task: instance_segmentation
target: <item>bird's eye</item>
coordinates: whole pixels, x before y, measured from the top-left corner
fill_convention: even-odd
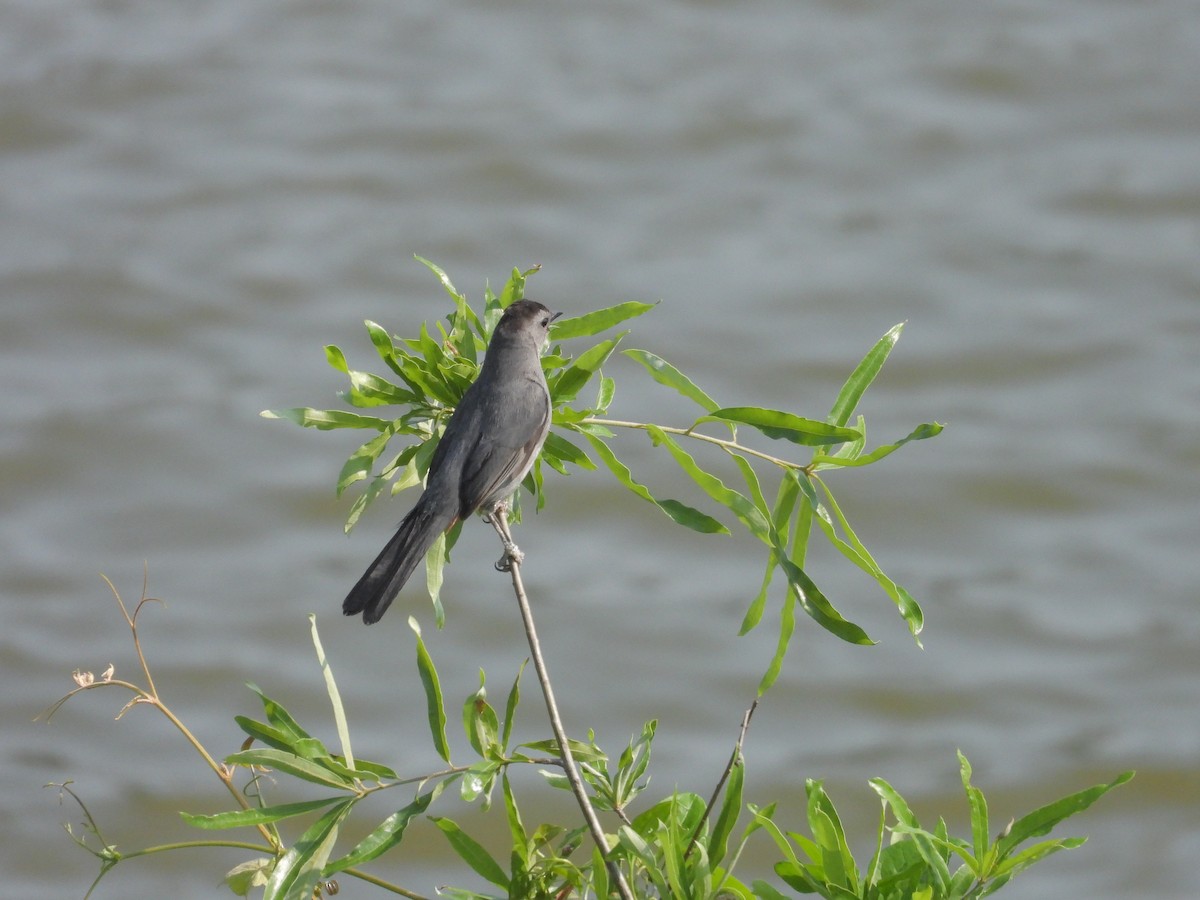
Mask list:
[[[550,317],[544,317],[540,323],[541,327],[548,328],[550,324]]]

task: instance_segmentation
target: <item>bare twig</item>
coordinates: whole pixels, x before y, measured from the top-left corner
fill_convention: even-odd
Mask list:
[[[604,856],[608,870],[623,900],[633,900],[633,895],[618,864],[609,857],[610,850],[602,826],[587,794],[573,757],[557,705],[537,635],[531,610],[520,573],[522,555],[512,540],[507,518],[507,508],[502,504],[491,511],[490,520],[505,546],[507,569],[511,577],[537,676],[541,685],[552,730],[558,744],[565,774],[582,812],[592,837]]]
[[[719,797],[721,791],[734,767],[741,762],[743,745],[751,719],[758,705],[757,697],[745,712],[742,719],[738,737],[729,761],[717,783],[707,804],[704,812],[690,838],[684,856],[685,860],[689,857],[696,844],[700,833]]]

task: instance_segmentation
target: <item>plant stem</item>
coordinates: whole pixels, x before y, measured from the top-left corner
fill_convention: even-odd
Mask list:
[[[565,773],[582,812],[593,839],[602,852],[611,877],[623,900],[635,900],[618,864],[609,857],[610,850],[601,824],[587,794],[573,757],[558,708],[546,665],[541,650],[531,610],[520,573],[520,554],[512,541],[507,519],[507,508],[499,504],[490,516],[493,526],[504,542],[507,562],[536,673],[541,686],[552,730],[558,744]]]
[[[666,433],[691,438],[716,445],[730,453],[740,453],[756,457],[786,470],[807,471],[807,466],[767,454],[730,440],[725,440],[688,429],[656,425],[660,430]],[[577,424],[586,425],[590,424],[642,430],[648,430],[651,424],[638,422],[592,417],[588,417],[580,420]]]
[[[697,842],[700,833],[718,799],[719,795],[734,767],[740,763],[745,739],[751,719],[759,702],[757,697],[743,715],[739,734],[729,761],[718,781],[706,806],[704,814],[701,818],[691,836],[684,856],[685,860],[690,856]]]

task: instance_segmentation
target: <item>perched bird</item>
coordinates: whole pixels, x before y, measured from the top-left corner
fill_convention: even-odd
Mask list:
[[[344,599],[343,614],[361,614],[366,625],[378,622],[439,535],[477,511],[488,513],[511,496],[531,469],[549,431],[552,402],[539,358],[551,323],[560,315],[531,300],[517,300],[507,307],[494,331],[480,371],[451,416],[429,466],[425,490],[392,537]]]

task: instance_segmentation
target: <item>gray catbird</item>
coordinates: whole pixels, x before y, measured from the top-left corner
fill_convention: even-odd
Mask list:
[[[365,624],[377,622],[439,536],[459,521],[480,510],[489,514],[496,505],[508,499],[529,472],[549,432],[551,409],[549,392],[539,358],[552,321],[560,315],[531,300],[517,300],[508,307],[495,328],[479,374],[454,411],[430,462],[425,491],[402,521],[394,535],[344,599],[344,615],[362,614]]]

